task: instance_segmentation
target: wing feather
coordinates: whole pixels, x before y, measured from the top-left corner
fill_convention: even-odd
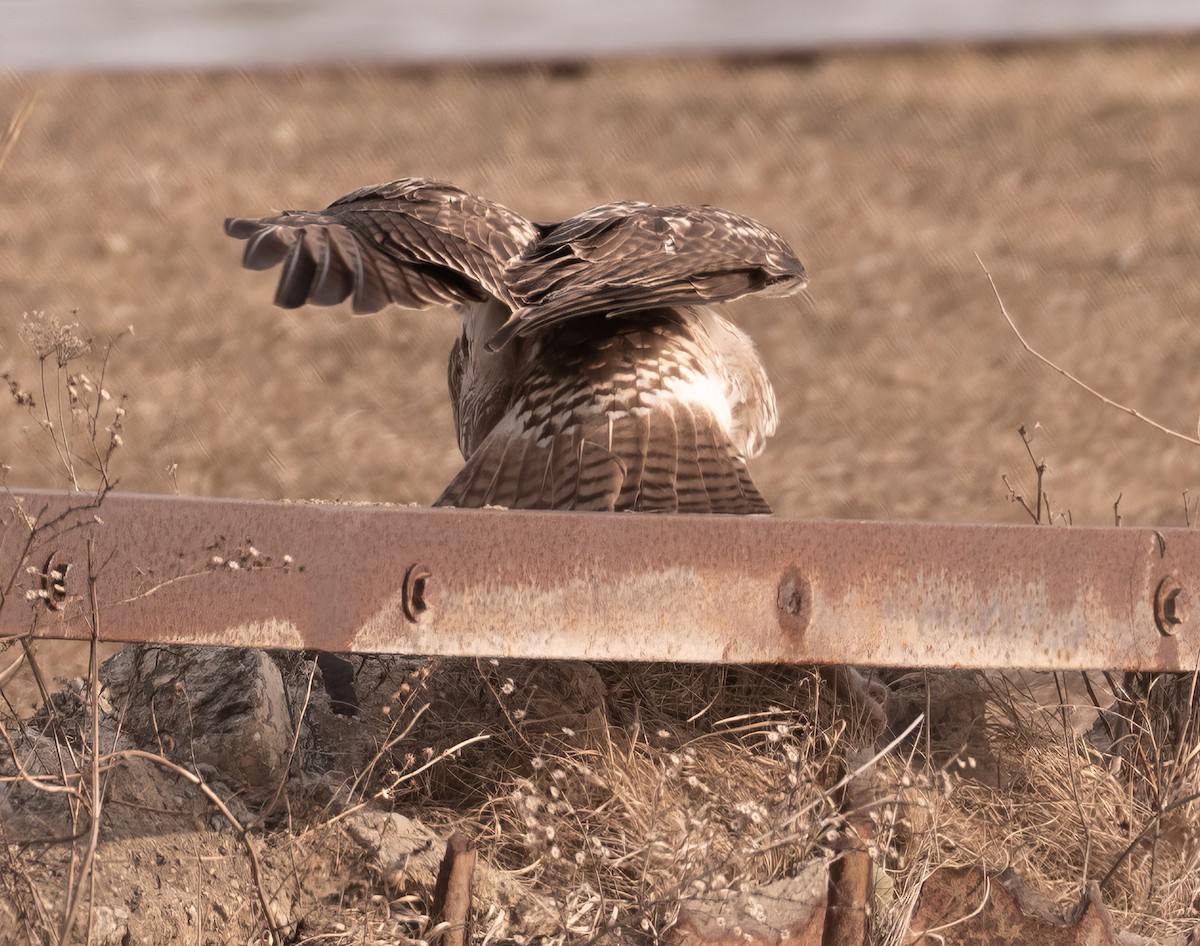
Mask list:
[[[506,266],[505,279],[517,305],[509,321],[489,340],[489,348],[500,348],[516,335],[525,335],[564,320],[599,314],[610,316],[652,308],[726,301],[757,291],[790,292],[803,288],[807,280],[804,268],[786,242],[772,230],[750,218],[714,207],[659,207],[634,201],[600,206],[549,228]]]
[[[679,505],[676,487],[679,447],[678,431],[672,411],[657,409],[648,414],[649,429],[647,454],[643,464],[643,474],[639,489],[637,503],[645,511],[674,513],[678,511]]]
[[[355,242],[341,231],[332,231],[325,245],[318,277],[314,283],[311,297],[313,302],[320,305],[334,305],[345,301],[353,291],[356,279],[361,278],[361,262]]]
[[[441,181],[410,178],[356,190],[318,212],[290,211],[257,219],[232,217],[225,222],[228,235],[248,241],[242,264],[250,269],[261,270],[283,263],[275,303],[291,309],[307,303],[331,305],[351,297],[356,313],[374,312],[392,303],[409,308],[477,302],[493,296],[510,305],[513,301],[503,276],[504,266],[540,233],[539,229],[516,212]]]

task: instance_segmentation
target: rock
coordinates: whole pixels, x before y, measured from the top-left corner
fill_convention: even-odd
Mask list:
[[[42,791],[22,778],[13,778],[18,773],[17,760],[26,775],[33,779],[45,779],[52,785],[62,785],[64,772],[68,777],[76,774],[72,753],[30,724],[9,732],[15,751],[15,759],[6,749],[0,752],[0,776],[6,777],[0,783],[0,820],[3,824],[6,841],[13,843],[72,833],[69,800],[64,793]]]
[[[397,813],[363,809],[346,817],[344,821],[347,832],[374,860],[385,883],[397,895],[416,894],[427,906],[431,905],[439,870],[451,831],[438,832],[421,822]],[[496,905],[519,917],[533,929],[559,922],[559,911],[549,898],[535,893],[518,877],[497,868],[487,862],[481,850],[475,869],[472,887],[477,914],[482,916],[490,906]]]
[[[399,814],[369,810],[361,810],[348,817],[344,823],[350,836],[374,857],[388,886],[396,890],[416,889],[425,894],[433,890],[443,853],[444,843],[434,831],[422,823]]]
[[[911,922],[906,946],[996,946],[1000,944],[1040,944],[1044,946],[1121,946],[1121,941],[1101,900],[1098,885],[1091,883],[1073,919],[1053,915],[1049,904],[1040,904],[1010,871],[993,877],[976,868],[943,868],[934,872],[922,886],[917,910]]]
[[[121,907],[101,905],[94,908],[90,941],[97,946],[124,946],[130,935],[129,925],[130,915],[129,911]]]
[[[743,946],[748,943],[775,946],[785,942],[792,946],[820,946],[824,933],[830,867],[825,861],[813,861],[806,865],[799,875],[742,891],[725,889],[711,891],[683,902],[672,938],[678,946]]]
[[[207,763],[227,778],[250,788],[273,788],[285,768],[294,730],[280,671],[264,651],[254,649],[137,645],[124,650],[101,665],[100,674],[116,708],[124,707],[124,734],[137,744],[152,751],[160,751],[188,764]]]

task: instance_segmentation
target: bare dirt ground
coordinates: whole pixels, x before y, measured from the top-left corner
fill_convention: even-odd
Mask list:
[[[94,333],[136,328],[114,362],[111,389],[131,393],[123,489],[171,491],[164,469],[175,463],[180,492],[245,497],[310,497],[429,502],[458,468],[443,377],[454,318],[436,311],[352,320],[342,309],[281,312],[270,305],[274,279],[239,269],[240,246],[222,235],[224,216],[321,205],[359,185],[411,174],[446,177],[544,220],[613,198],[716,203],[762,218],[792,241],[813,277],[807,298],[745,301],[734,310],[761,346],[780,395],[783,427],[753,472],[780,515],[1021,521],[1006,501],[1000,473],[1027,470],[1014,428],[1041,423],[1035,447],[1051,459],[1051,493],[1079,522],[1108,523],[1117,493],[1129,523],[1181,524],[1181,490],[1196,485],[1194,453],[1105,408],[1030,361],[1002,321],[973,253],[991,267],[1011,309],[1037,344],[1117,398],[1194,433],[1200,393],[1196,374],[1200,173],[1195,163],[1200,127],[1192,119],[1200,68],[1195,44],[1168,43],[835,55],[804,62],[610,61],[575,68],[57,76],[0,80],[7,114],[34,92],[36,105],[0,178],[0,365],[27,379],[29,359],[14,337],[22,310],[74,310]],[[18,425],[6,422],[0,440],[11,483],[52,486],[58,479],[27,454]]]
[[[1109,523],[1118,493],[1126,523],[1183,525],[1183,490],[1196,486],[1195,451],[1105,407],[1032,361],[1007,329],[973,254],[982,256],[1031,341],[1114,397],[1184,431],[1194,431],[1199,402],[1196,263],[1200,244],[1200,125],[1194,120],[1200,73],[1195,43],[1169,42],[841,54],[807,60],[604,62],[576,67],[0,77],[1,120],[31,94],[36,102],[0,178],[0,369],[32,385],[34,361],[16,337],[22,311],[72,311],[97,337],[134,326],[113,357],[108,389],[130,394],[124,446],[115,464],[121,489],[262,498],[303,497],[429,502],[459,467],[443,380],[454,317],[435,311],[353,319],[343,309],[282,312],[270,306],[273,278],[239,269],[240,247],[221,233],[224,216],[321,205],[359,185],[411,174],[445,177],[544,220],[620,197],[721,205],[759,217],[792,241],[813,277],[806,297],[742,302],[734,311],[759,343],[780,395],[782,428],[752,472],[779,515],[1021,522],[1025,514],[1008,500],[1000,475],[1033,488],[1017,426],[1030,429],[1036,454],[1049,458],[1051,500],[1077,523]],[[0,457],[15,485],[64,485],[58,465],[20,410],[0,408]],[[236,853],[226,839],[212,838],[171,868],[200,876]],[[78,656],[45,651],[51,673],[78,674]],[[184,878],[172,896],[197,890]]]

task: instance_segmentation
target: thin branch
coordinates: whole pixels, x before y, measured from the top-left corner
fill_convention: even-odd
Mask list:
[[[91,639],[89,652],[90,718],[91,725],[90,774],[90,829],[87,849],[81,866],[79,879],[70,893],[59,940],[60,946],[66,946],[70,941],[75,922],[75,915],[87,889],[88,905],[88,942],[91,938],[95,901],[95,857],[98,847],[102,813],[102,794],[100,781],[98,643],[100,632],[100,621],[94,564],[94,540],[89,536],[87,543],[87,575],[90,611]]]
[[[1144,827],[1116,860],[1098,884],[1102,891],[1124,862],[1143,840],[1153,831],[1157,829],[1162,818],[1168,814],[1200,799],[1200,791],[1189,795],[1153,813]]]
[[[385,788],[376,792],[372,797],[376,798],[385,797],[401,785],[434,766],[467,746],[491,739],[489,734],[481,734],[464,740],[444,750],[417,768],[399,775]],[[368,801],[363,801],[345,809],[327,820],[321,827],[327,827],[351,816],[367,806]]]
[[[77,796],[80,794],[80,789],[71,787],[69,783],[79,777],[78,775],[68,775],[61,779],[34,775],[30,773],[19,757],[18,749],[6,726],[0,720],[0,738],[6,745],[10,759],[16,771],[16,775],[0,777],[0,783],[20,781],[39,791]]]
[[[22,130],[32,111],[36,101],[37,92],[29,96],[12,118],[3,137],[0,141],[0,170],[2,170],[18,140]]]
[[[1035,524],[1039,523],[1038,515],[1024,498],[1022,494],[1018,493],[1009,481],[1005,473],[1001,478],[1008,492],[1010,502],[1014,502],[1019,503],[1030,516]]]
[[[72,486],[75,491],[79,490],[73,463],[69,453],[64,453],[63,446],[60,442],[60,431],[55,429],[53,419],[50,414],[49,400],[47,395],[45,362],[47,356],[43,355],[39,360],[39,378],[44,426],[51,436],[53,444],[64,470],[71,479]]]
[[[1033,453],[1030,439],[1024,424],[1017,429],[1019,434],[1026,449],[1027,453],[1036,473],[1037,505],[1034,521],[1038,524],[1042,523],[1043,500],[1045,500],[1045,506],[1049,513],[1049,502],[1044,490],[1044,478],[1046,470],[1046,460],[1038,461]]]
[[[978,254],[974,254],[990,284],[1003,316],[1025,350],[1041,362],[1105,404],[1130,415],[1137,419],[1174,438],[1196,446],[1200,446],[1200,439],[1188,435],[1168,427],[1150,418],[1136,409],[1112,400],[1035,349],[1027,342],[1008,312],[998,291],[994,279]]]

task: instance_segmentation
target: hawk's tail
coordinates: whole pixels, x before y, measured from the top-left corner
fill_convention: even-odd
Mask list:
[[[661,404],[648,413],[614,413],[609,421],[588,426],[579,425],[554,433],[520,427],[520,415],[513,411],[496,426],[441,495],[435,505],[466,507],[492,505],[513,508],[733,514],[768,514],[772,511],[751,480],[746,464],[716,420],[706,410],[680,402]]]

